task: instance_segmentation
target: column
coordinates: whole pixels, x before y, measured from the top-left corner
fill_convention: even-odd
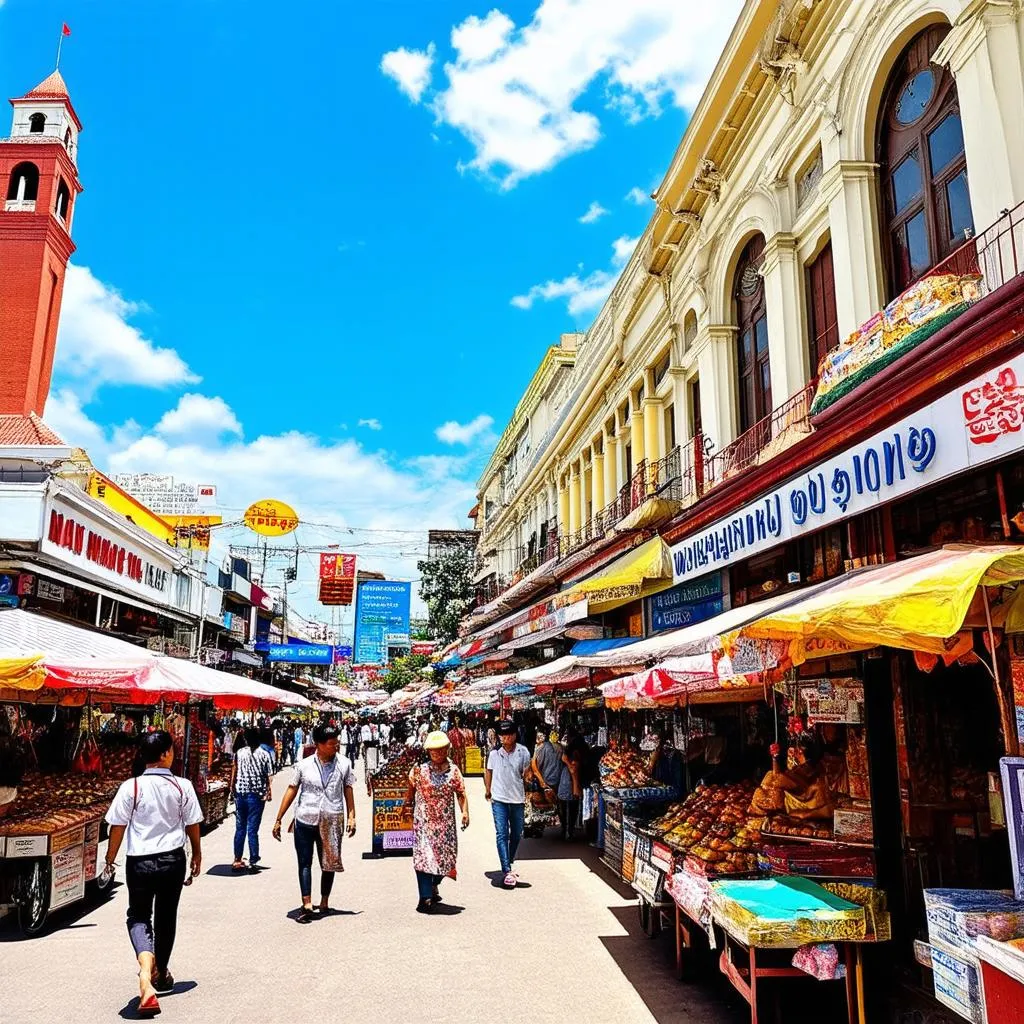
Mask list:
[[[568,529],[570,534],[575,534],[580,528],[581,505],[580,500],[580,479],[579,464],[574,462],[570,468],[569,489],[569,524]]]
[[[585,464],[581,453],[579,463],[578,482],[578,497],[579,517],[577,529],[582,529],[587,523],[589,519],[587,512],[589,497],[586,480]]]
[[[935,63],[948,65],[957,85],[968,170],[972,210],[976,231],[979,235],[998,219],[1002,210],[1011,209],[1024,200],[1024,76],[1024,57],[1019,40],[1024,26],[1011,5],[990,2],[973,4],[974,12],[954,26],[933,57]]]
[[[686,384],[686,371],[681,367],[675,366],[670,369],[673,385],[673,412],[675,423],[676,444],[682,448],[690,437],[690,427],[689,396]]]
[[[619,482],[619,440],[617,436],[609,435],[606,430],[604,434],[605,464],[605,491],[604,502],[605,506],[610,505],[615,499],[620,486]]]
[[[809,378],[807,367],[808,361],[805,325],[803,271],[796,249],[795,237],[787,233],[779,233],[767,242],[761,269],[761,273],[765,283],[770,366],[773,406],[778,408],[805,386]]]
[[[570,530],[570,492],[568,481],[564,478],[560,478],[558,484],[558,529],[560,537],[565,536]]]
[[[698,371],[701,382],[701,416],[704,432],[711,440],[714,451],[719,451],[735,439],[737,431],[736,374],[736,327],[732,325],[707,325],[698,336]]]
[[[882,308],[885,303],[885,277],[881,261],[880,230],[875,199],[877,171],[877,164],[858,161],[836,161],[823,175],[820,194],[828,205],[836,289],[837,320],[839,337],[843,339]]]
[[[631,394],[630,399],[630,441],[632,452],[632,469],[634,473],[645,458],[645,451],[644,418],[641,404],[635,401],[635,396]]]
[[[595,515],[605,506],[605,486],[604,453],[599,441],[593,446],[592,463],[592,502]]]

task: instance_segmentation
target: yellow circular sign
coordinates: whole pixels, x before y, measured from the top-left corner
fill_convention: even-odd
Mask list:
[[[281,536],[291,533],[297,528],[299,521],[297,514],[287,503],[273,499],[263,499],[250,505],[246,510],[243,517],[245,525],[258,534],[266,536]]]

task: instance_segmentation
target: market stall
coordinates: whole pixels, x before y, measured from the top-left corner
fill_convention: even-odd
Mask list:
[[[392,854],[411,855],[413,844],[412,806],[405,801],[410,770],[422,760],[422,750],[417,747],[403,747],[397,755],[388,759],[379,769],[367,773],[367,791],[372,800],[372,834],[371,845],[372,853],[376,855]]]

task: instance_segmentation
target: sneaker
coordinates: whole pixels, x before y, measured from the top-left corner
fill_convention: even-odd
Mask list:
[[[158,996],[168,995],[172,993],[175,984],[174,979],[168,970],[163,972],[155,972],[153,980],[154,988]]]
[[[513,889],[517,887],[518,879],[514,872],[509,871],[504,877],[503,883],[506,888]]]

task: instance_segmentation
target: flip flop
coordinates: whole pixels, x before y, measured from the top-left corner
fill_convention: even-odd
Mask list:
[[[304,924],[312,923],[314,916],[311,910],[304,908],[299,913],[296,918],[297,923]]]
[[[145,1000],[141,1000],[137,1009],[137,1015],[141,1018],[150,1018],[160,1014],[161,1010],[157,996],[154,994]]]

